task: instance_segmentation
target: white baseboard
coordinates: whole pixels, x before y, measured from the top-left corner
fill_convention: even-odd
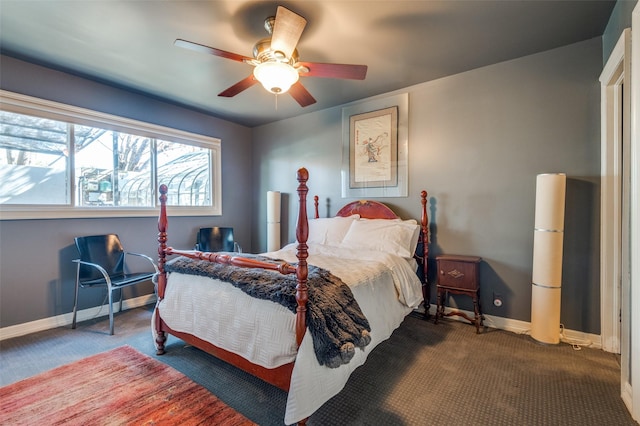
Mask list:
[[[531,329],[530,322],[523,321],[496,316],[486,315],[485,313],[483,324],[487,327],[505,330],[518,334],[529,334]],[[602,336],[573,330],[559,330],[561,342],[578,346],[590,347],[591,348],[602,349],[601,338]],[[464,313],[473,318],[474,314],[473,312],[445,307],[445,313],[457,310]],[[468,322],[462,317],[456,316],[447,317],[447,318]]]
[[[71,325],[73,317],[73,312],[68,313],[38,320],[26,323],[0,328],[0,341],[58,327]],[[108,316],[109,310],[109,305],[104,305],[77,311],[77,321],[79,322],[92,319],[98,316]],[[131,309],[155,303],[157,297],[153,294],[123,300],[122,310]],[[118,303],[114,303],[114,310],[118,308]]]
[[[58,327],[72,325],[72,312],[52,317],[7,327],[0,328],[0,341]],[[518,334],[529,334],[531,327],[529,322],[488,315],[484,315],[484,326],[500,329]],[[601,336],[572,330],[565,330],[561,340],[566,343],[594,348],[601,349]],[[155,303],[157,297],[151,294],[124,300],[123,305],[123,310],[135,308]],[[77,321],[79,322],[94,318],[100,314],[108,315],[108,304],[79,311],[77,315]],[[464,318],[457,316],[447,317],[466,322]],[[473,312],[460,310],[473,318]],[[445,308],[445,312],[452,312],[452,308]]]
[[[626,406],[628,410],[632,413],[633,401],[633,390],[631,384],[627,381],[625,381],[621,386],[621,397]]]

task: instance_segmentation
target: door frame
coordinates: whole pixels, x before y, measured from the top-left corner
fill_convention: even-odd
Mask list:
[[[630,65],[631,33],[630,29],[625,29],[616,44],[600,76],[601,90],[601,224],[600,271],[601,293],[601,341],[603,350],[615,353],[621,353],[621,320],[620,316],[621,306],[621,248],[622,240],[621,229],[622,207],[622,150],[624,139],[630,137]]]
[[[631,359],[640,359],[640,321],[638,310],[640,306],[640,290],[637,258],[640,247],[639,221],[633,212],[638,212],[640,180],[637,136],[640,122],[640,80],[640,67],[631,67],[631,56],[640,57],[640,43],[631,44],[631,29],[624,29],[600,76],[601,88],[601,250],[600,262],[601,294],[601,338],[603,350],[621,354],[621,397],[635,420],[640,420],[640,365],[632,365]],[[623,212],[623,160],[629,169],[629,187],[625,191],[629,201],[629,212]],[[630,261],[626,268],[622,266],[622,243],[627,244]],[[633,11],[632,27],[640,28],[640,6]],[[628,218],[630,230],[628,239],[623,234],[623,221]],[[629,269],[629,281],[622,280],[622,276]],[[634,393],[632,383],[636,384]]]
[[[625,401],[634,419],[640,423],[640,362],[640,307],[640,176],[640,68],[636,60],[636,65],[631,66],[631,100],[630,179],[630,245],[631,271],[630,284],[631,290],[630,299],[630,330],[631,342],[629,354],[631,360],[637,360],[632,366],[629,383],[635,385],[629,391],[629,399]],[[640,4],[635,5],[632,15],[632,29],[636,34],[640,34]],[[632,57],[640,58],[640,42],[635,42],[631,47]]]

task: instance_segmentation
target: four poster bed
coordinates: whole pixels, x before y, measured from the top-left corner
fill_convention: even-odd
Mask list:
[[[166,185],[160,188],[161,211],[158,226],[159,258],[157,284],[158,301],[152,322],[158,355],[164,354],[168,333],[288,392],[287,407],[283,422],[303,424],[312,413],[343,388],[351,372],[364,363],[369,352],[379,343],[387,339],[409,313],[425,299],[426,315],[429,307],[426,274],[428,247],[428,222],[426,210],[426,190],[421,193],[422,214],[420,223],[414,220],[402,220],[386,206],[374,201],[358,201],[347,204],[332,218],[318,218],[318,202],[315,196],[315,219],[308,221],[306,205],[308,172],[303,167],[297,171],[299,206],[296,234],[297,244],[290,244],[278,251],[256,255],[175,250],[167,245]],[[168,262],[168,255],[180,255]]]

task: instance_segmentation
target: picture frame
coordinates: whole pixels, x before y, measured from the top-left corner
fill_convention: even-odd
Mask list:
[[[408,93],[369,100],[356,104],[345,106],[342,111],[343,135],[342,178],[342,198],[404,197],[408,196]]]

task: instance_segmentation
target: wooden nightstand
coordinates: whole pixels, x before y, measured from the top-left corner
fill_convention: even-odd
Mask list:
[[[471,324],[476,326],[476,332],[478,333],[483,320],[479,298],[480,294],[479,266],[482,258],[473,256],[446,255],[436,256],[437,266],[437,304],[435,322],[437,324],[439,318],[445,316],[450,316],[454,315],[461,316],[468,320]],[[446,313],[444,304],[447,293],[467,295],[472,297],[474,306],[474,311],[475,315],[473,319],[463,312],[457,310]]]

